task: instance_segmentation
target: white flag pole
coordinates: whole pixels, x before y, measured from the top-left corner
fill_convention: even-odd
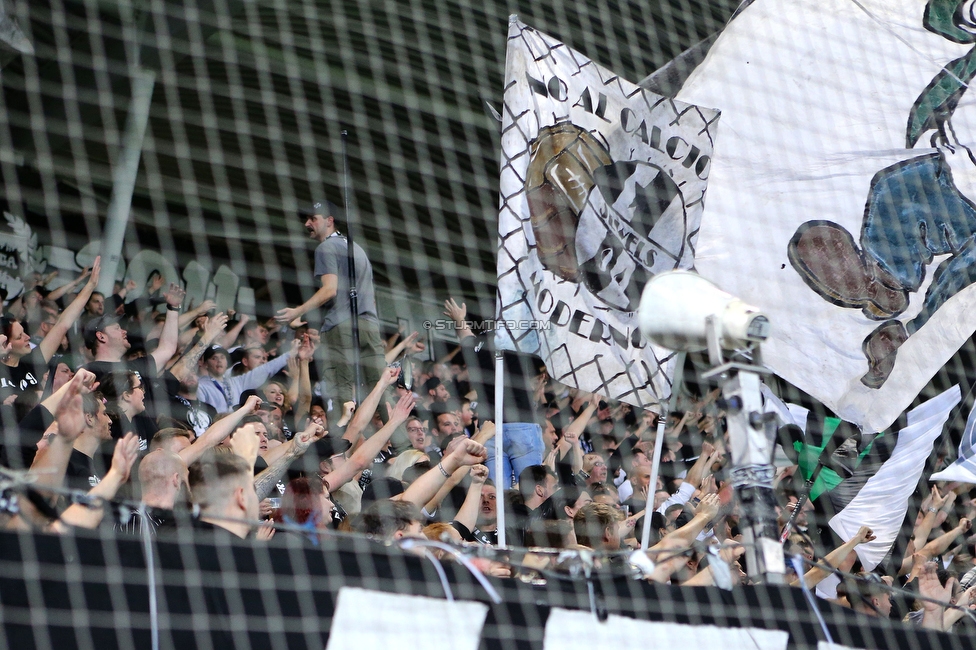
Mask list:
[[[668,405],[659,416],[653,456],[650,480],[647,491],[643,522],[641,544],[641,550],[647,551],[649,545],[651,520],[654,509],[654,497],[659,473],[660,463],[667,419],[676,404],[676,398],[681,386],[686,354],[680,351],[676,357],[675,363],[674,380]]]
[[[502,351],[496,351],[495,355],[495,434],[494,438],[495,452],[496,501],[496,518],[497,542],[499,547],[506,547],[505,510],[505,491],[509,486],[505,484],[508,477],[503,477],[503,424],[504,402],[504,357]]]

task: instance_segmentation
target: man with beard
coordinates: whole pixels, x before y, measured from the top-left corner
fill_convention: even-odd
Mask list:
[[[171,379],[167,381],[168,389],[173,382],[178,385],[177,391],[170,394],[169,408],[171,416],[176,420],[189,426],[197,436],[201,436],[217,419],[217,411],[213,406],[199,399],[198,394],[199,376],[189,372],[182,380],[175,382]]]
[[[323,376],[329,395],[340,402],[355,401],[355,371],[353,364],[351,328],[347,323],[352,317],[349,292],[348,241],[339,231],[342,214],[338,207],[327,201],[315,203],[299,211],[310,237],[319,242],[315,252],[314,272],[321,285],[314,295],[298,307],[281,309],[275,319],[283,325],[291,324],[313,309],[324,308],[321,339],[324,356]],[[361,247],[354,245],[353,256],[358,297],[358,314],[361,378],[367,392],[378,380],[385,363],[383,342],[380,336],[371,264]]]
[[[155,378],[157,374],[156,369],[165,366],[177,349],[179,310],[186,292],[175,285],[171,285],[170,290],[165,294],[167,309],[166,319],[157,346],[154,351],[143,359],[138,359],[131,362],[124,362],[123,358],[130,347],[126,330],[122,328],[117,318],[109,315],[104,315],[94,319],[87,324],[84,331],[85,343],[94,357],[94,361],[86,365],[86,369],[94,373],[97,380],[114,371],[129,369],[138,372],[143,376]]]
[[[530,528],[536,528],[540,520],[556,519],[551,498],[558,488],[558,479],[553,470],[544,465],[534,465],[524,469],[519,476],[518,487],[522,502],[513,504],[511,516],[506,523],[506,544],[517,546],[525,546],[526,536]]]
[[[134,371],[142,378],[145,391],[146,416],[155,420],[156,415],[154,385],[159,369],[164,368],[177,350],[179,313],[185,292],[176,285],[171,285],[169,291],[164,295],[167,309],[165,320],[156,348],[149,354],[143,357],[127,361],[123,359],[130,348],[127,332],[114,315],[104,315],[89,322],[84,329],[84,344],[91,351],[94,361],[85,365],[85,369],[93,373],[99,383],[115,372]]]

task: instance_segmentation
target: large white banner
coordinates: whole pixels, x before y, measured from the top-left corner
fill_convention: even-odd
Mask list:
[[[772,337],[763,347],[763,359],[782,377],[816,397],[842,417],[874,432],[888,427],[976,328],[976,297],[970,285],[976,277],[976,155],[976,101],[967,89],[976,71],[974,3],[951,0],[756,0],[731,22],[680,92],[677,98],[722,110],[722,135],[716,147],[696,257],[697,270],[729,292],[761,308],[771,317]]]
[[[967,421],[958,449],[958,455],[955,461],[943,470],[932,474],[929,478],[930,482],[943,481],[959,481],[965,483],[976,484],[976,406],[970,411]]]
[[[656,96],[620,78],[569,47],[512,19],[509,31],[503,116],[498,265],[499,300],[496,347],[540,355],[554,378],[566,384],[646,407],[670,396],[670,353],[641,339],[635,314],[644,285],[655,273],[692,266],[718,113]]]

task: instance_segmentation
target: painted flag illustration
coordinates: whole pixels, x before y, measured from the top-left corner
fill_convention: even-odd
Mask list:
[[[565,384],[644,407],[669,397],[672,353],[642,340],[635,313],[644,285],[656,272],[692,268],[719,113],[652,94],[621,78],[558,41],[513,19],[510,23],[502,119],[496,348],[534,354],[542,358],[552,377]]]
[[[677,99],[722,110],[722,137],[715,147],[695,261],[697,270],[725,290],[768,313],[774,331],[763,347],[763,359],[776,373],[867,433],[885,430],[976,329],[976,156],[976,99],[968,87],[976,74],[976,19],[969,3],[958,0],[756,0],[736,15],[678,93]]]

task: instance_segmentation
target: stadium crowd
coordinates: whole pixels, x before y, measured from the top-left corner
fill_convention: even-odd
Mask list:
[[[539,360],[507,352],[503,473],[497,476],[494,455],[494,359],[490,338],[469,329],[465,305],[448,298],[443,316],[453,321],[459,342],[434,361],[416,333],[398,332],[363,344],[381,353],[363,356],[371,381],[358,402],[347,371],[348,342],[328,330],[321,333],[300,319],[342,294],[342,268],[318,265],[317,277],[340,277],[320,298],[266,320],[216,311],[213,301],[184,306],[184,292],[154,272],[135,300],[136,284],[117,285],[113,296],[98,294],[99,259],[77,279],[54,290],[44,288],[51,278],[29,277],[24,293],[5,302],[0,339],[1,465],[29,472],[30,487],[10,488],[0,501],[3,527],[68,533],[75,527],[112,526],[121,531],[171,536],[185,527],[260,541],[276,535],[328,536],[339,532],[360,533],[391,541],[412,537],[459,545],[498,545],[497,511],[504,502],[506,545],[530,549],[517,564],[481,555],[472,559],[484,572],[501,577],[537,570],[568,571],[563,556],[542,549],[592,549],[599,569],[681,586],[748,582],[737,507],[728,475],[730,459],[717,390],[693,397],[666,422],[660,477],[651,486],[651,465],[659,415],[570,388],[552,380]],[[892,617],[892,588],[906,586],[922,597],[904,617],[909,624],[947,631],[976,606],[976,544],[969,527],[976,511],[971,484],[936,485],[922,503],[905,556],[862,573],[854,548],[874,537],[868,527],[835,548],[823,548],[813,507],[806,502],[784,544],[786,555],[805,558],[801,577],[788,562],[787,582],[812,588],[836,574],[844,576],[828,597],[865,615]],[[777,468],[775,490],[781,530],[799,500],[803,479],[796,463]],[[650,550],[638,550],[650,492]],[[326,244],[336,228],[320,230],[312,211],[310,235]],[[374,308],[362,316],[379,331]],[[111,503],[139,503],[139,508],[106,507]]]

